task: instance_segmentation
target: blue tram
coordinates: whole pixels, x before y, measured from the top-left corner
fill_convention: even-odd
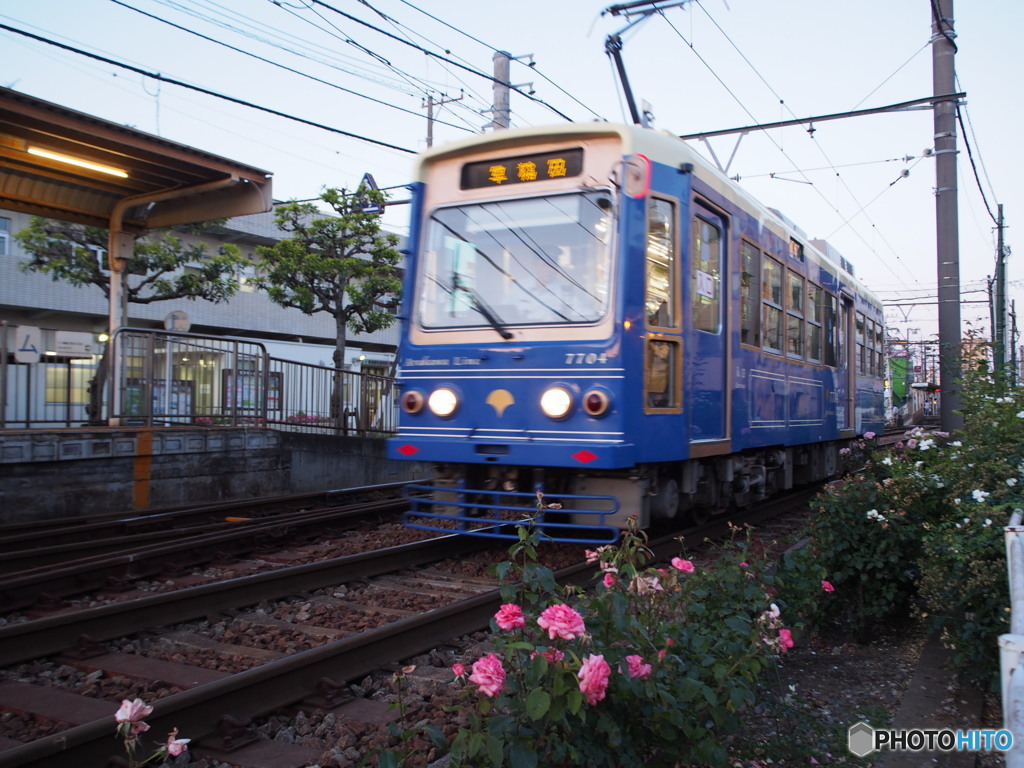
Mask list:
[[[635,126],[594,123],[497,132],[429,151],[420,159],[415,183],[399,357],[399,433],[388,444],[389,457],[430,463],[433,477],[412,491],[408,525],[502,537],[510,531],[496,522],[524,517],[537,508],[537,491],[543,492],[543,529],[555,539],[584,542],[612,541],[634,513],[644,528],[681,514],[697,519],[835,474],[839,447],[854,436],[883,429],[883,313],[880,301],[854,279],[851,266],[822,241],[811,241],[779,212],[765,208],[672,135]]]

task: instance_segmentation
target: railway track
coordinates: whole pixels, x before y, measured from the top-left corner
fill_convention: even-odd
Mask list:
[[[132,698],[135,690],[146,691],[155,711],[147,720],[156,735],[176,729],[193,740],[193,756],[243,766],[299,766],[318,756],[302,745],[285,745],[260,737],[253,725],[256,719],[280,709],[329,710],[341,717],[365,718],[374,701],[346,699],[347,685],[389,664],[461,642],[460,638],[486,627],[501,601],[495,585],[481,575],[489,562],[502,557],[493,545],[465,537],[443,537],[292,567],[0,627],[0,666],[31,666],[44,656],[83,679],[100,678],[120,687],[99,698],[36,686],[7,674],[0,684],[0,707],[23,718],[61,724],[61,730],[22,744],[0,741],[0,766],[106,765],[119,746],[113,739],[113,716],[121,697]],[[589,582],[593,574],[579,547],[560,550],[559,581]],[[270,635],[305,638],[290,653],[261,645],[240,645]],[[726,519],[686,533],[687,548],[725,533]],[[650,541],[659,559],[679,552],[679,532]],[[374,619],[365,628],[337,621],[341,613]],[[757,510],[751,525],[778,513],[778,504]],[[203,633],[212,626],[220,629],[218,641]],[[808,493],[793,502],[806,506]]]
[[[254,499],[125,514],[116,514],[0,524],[0,574],[24,570],[27,564],[42,565],[169,541],[181,538],[237,528],[239,523],[279,520],[299,513],[343,507],[354,507],[359,504],[397,498],[408,482],[396,483]]]
[[[339,492],[262,500],[251,509],[241,504],[196,508],[157,515],[157,522],[120,519],[68,526],[43,532],[34,542],[22,533],[8,540],[0,537],[0,613],[30,608],[40,602],[51,608],[64,598],[106,588],[126,589],[139,580],[167,573],[178,575],[216,560],[240,557],[288,541],[323,539],[344,534],[362,524],[399,513],[406,504],[397,494],[402,484],[345,494]],[[115,534],[135,525],[144,530]],[[72,543],[73,536],[81,536],[77,543]],[[59,538],[63,543],[50,543]]]

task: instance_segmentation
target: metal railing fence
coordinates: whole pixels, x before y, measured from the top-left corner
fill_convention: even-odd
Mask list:
[[[391,377],[297,362],[271,356],[263,343],[249,339],[122,327],[108,343],[108,357],[8,365],[5,353],[0,371],[0,396],[6,396],[6,403],[0,413],[0,428],[53,428],[77,426],[92,423],[149,426],[259,426],[291,431],[368,436],[389,435],[396,431],[397,420],[394,384]],[[102,398],[91,391],[97,381],[103,381]],[[98,398],[91,409],[89,399]]]

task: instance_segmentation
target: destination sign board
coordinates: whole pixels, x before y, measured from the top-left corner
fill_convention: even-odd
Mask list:
[[[474,189],[536,182],[577,176],[582,173],[583,161],[583,148],[575,148],[560,152],[545,152],[506,158],[467,163],[462,167],[461,190]]]

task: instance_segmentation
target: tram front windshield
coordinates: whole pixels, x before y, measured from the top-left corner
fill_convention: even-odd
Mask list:
[[[506,336],[508,326],[594,323],[609,310],[611,262],[610,252],[611,200],[608,192],[581,192],[555,196],[524,198],[435,209],[426,223],[418,286],[418,321],[425,330],[485,327],[489,325]]]

